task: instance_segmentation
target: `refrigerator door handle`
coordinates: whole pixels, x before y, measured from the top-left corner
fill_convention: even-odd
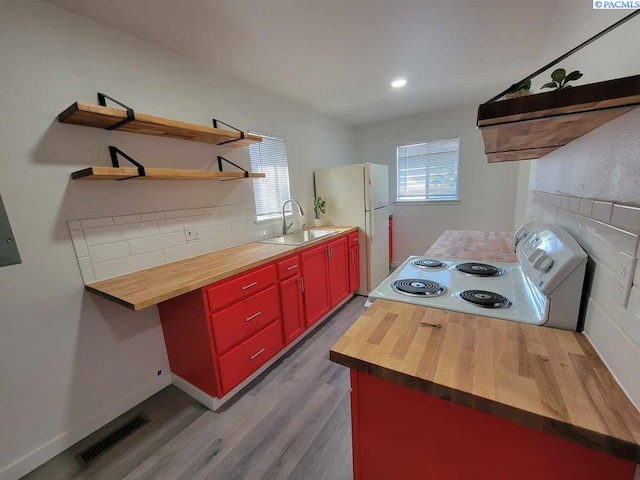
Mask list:
[[[371,174],[369,174],[368,182],[369,186],[368,191],[368,203],[369,201],[368,209],[370,210],[374,210],[374,185],[371,176]]]
[[[368,212],[370,216],[370,217],[371,233],[370,231],[371,238],[372,240],[375,236],[375,210],[371,210]]]

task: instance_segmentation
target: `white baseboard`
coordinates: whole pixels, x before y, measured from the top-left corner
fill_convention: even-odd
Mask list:
[[[81,422],[76,426],[35,449],[18,460],[0,470],[0,480],[15,480],[20,478],[62,452],[79,441],[97,430],[167,386],[171,384],[171,376],[166,374],[154,378],[132,393],[121,398],[113,404],[101,410],[89,418]]]
[[[213,397],[201,390],[182,378],[172,373],[172,377],[174,385],[213,411],[217,410],[258,377],[279,359],[323,323],[330,316],[343,305],[353,297],[353,293],[337,305],[324,316],[266,363],[222,398]]]

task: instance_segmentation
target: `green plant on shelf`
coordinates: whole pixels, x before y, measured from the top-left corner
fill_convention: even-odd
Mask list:
[[[551,73],[552,81],[545,84],[541,87],[542,89],[546,88],[550,88],[558,90],[566,88],[571,87],[568,82],[577,80],[583,76],[581,72],[577,70],[567,74],[565,69],[560,68],[555,70]]]

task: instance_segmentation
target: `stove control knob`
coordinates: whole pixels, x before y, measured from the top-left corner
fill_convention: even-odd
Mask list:
[[[543,254],[537,258],[533,263],[533,267],[543,273],[548,272],[552,267],[555,261],[551,257],[546,254]]]

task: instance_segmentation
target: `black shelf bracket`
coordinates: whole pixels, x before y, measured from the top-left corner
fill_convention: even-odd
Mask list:
[[[239,129],[231,125],[214,118],[212,119],[213,123],[213,127],[215,128],[219,128],[217,124],[221,124],[226,126],[236,131],[240,134],[240,138],[230,140],[216,144],[217,145],[222,145],[235,142],[241,140],[245,138],[245,133]]]
[[[243,172],[244,172],[244,177],[247,178],[249,177],[249,172],[245,169],[225,158],[221,156],[217,156],[218,162],[218,168],[220,172],[224,172],[222,163],[223,161],[237,168]]]
[[[108,99],[117,104],[121,106],[126,109],[127,118],[124,119],[104,129],[111,130],[116,130],[122,126],[134,120],[135,120],[135,113],[133,109],[121,102],[103,93],[97,92],[98,100],[99,105],[106,107],[106,100]]]
[[[120,168],[118,159],[118,155],[120,155],[138,168],[138,175],[121,179],[119,180],[126,180],[132,178],[142,177],[146,176],[146,172],[144,166],[142,165],[130,156],[121,150],[114,146],[108,146],[109,149],[112,165],[115,168]]]

